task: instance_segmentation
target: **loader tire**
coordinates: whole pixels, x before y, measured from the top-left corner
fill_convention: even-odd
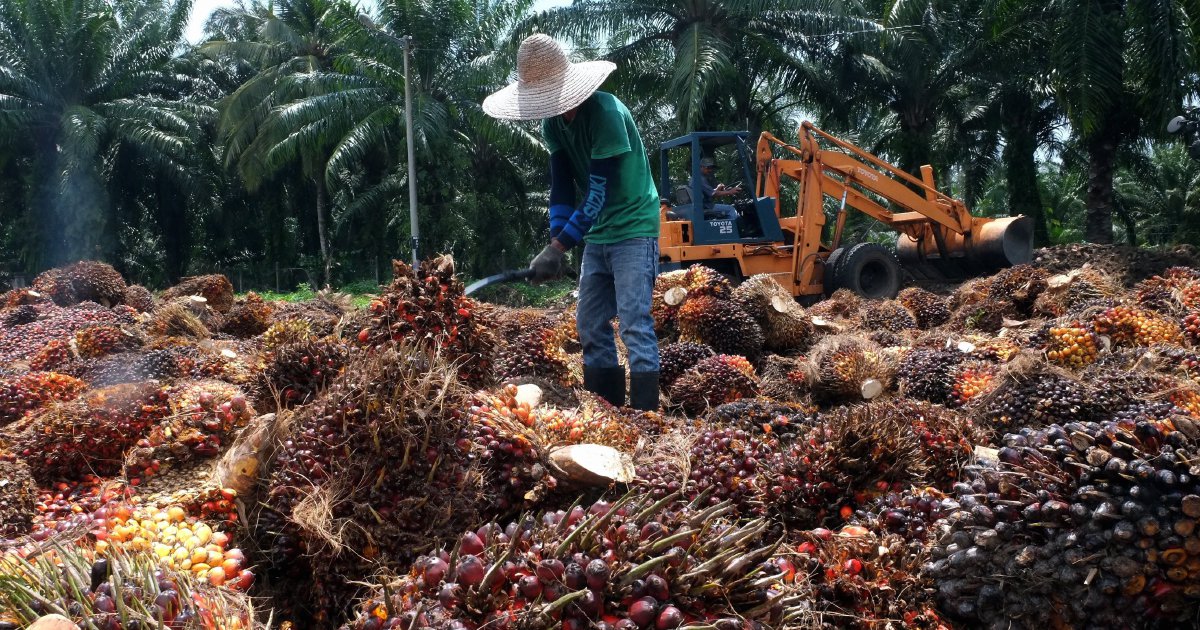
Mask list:
[[[882,246],[872,243],[860,243],[849,248],[838,259],[833,267],[834,288],[846,288],[865,298],[874,299],[893,299],[899,291],[901,283],[901,272],[899,263],[893,254]]]
[[[837,288],[836,277],[836,269],[837,265],[848,248],[840,247],[831,252],[824,263],[823,282],[823,289],[826,297],[830,297]]]

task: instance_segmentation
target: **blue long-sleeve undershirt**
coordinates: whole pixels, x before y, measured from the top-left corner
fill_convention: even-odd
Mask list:
[[[617,173],[617,157],[591,160],[588,176],[588,184],[583,203],[574,208],[574,182],[571,176],[572,167],[565,151],[557,151],[551,155],[550,165],[551,177],[550,202],[550,233],[552,238],[557,238],[562,245],[569,249],[580,242],[603,210],[616,183]]]

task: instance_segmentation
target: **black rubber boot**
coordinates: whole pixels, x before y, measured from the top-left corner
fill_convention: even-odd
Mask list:
[[[659,372],[654,372],[636,372],[630,374],[630,406],[635,409],[645,411],[659,411]]]
[[[625,379],[625,367],[592,367],[584,366],[584,389],[600,396],[615,406],[620,407],[624,406],[626,398]]]

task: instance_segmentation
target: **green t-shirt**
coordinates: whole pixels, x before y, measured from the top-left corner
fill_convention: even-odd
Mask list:
[[[579,107],[574,119],[568,124],[561,115],[546,119],[542,123],[542,131],[549,153],[565,150],[572,167],[572,176],[579,190],[588,191],[588,175],[591,160],[618,157],[617,179],[607,198],[604,206],[585,237],[586,243],[609,244],[633,238],[657,238],[659,234],[659,197],[640,135],[627,107],[612,94],[597,91]]]

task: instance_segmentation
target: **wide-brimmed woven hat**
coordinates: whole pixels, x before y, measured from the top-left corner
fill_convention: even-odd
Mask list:
[[[536,34],[524,39],[518,51],[517,67],[518,81],[488,96],[483,103],[483,109],[490,116],[501,119],[520,120],[543,119],[562,114],[580,105],[596,90],[616,67],[613,63],[606,61],[571,63],[559,43],[548,35]]]

